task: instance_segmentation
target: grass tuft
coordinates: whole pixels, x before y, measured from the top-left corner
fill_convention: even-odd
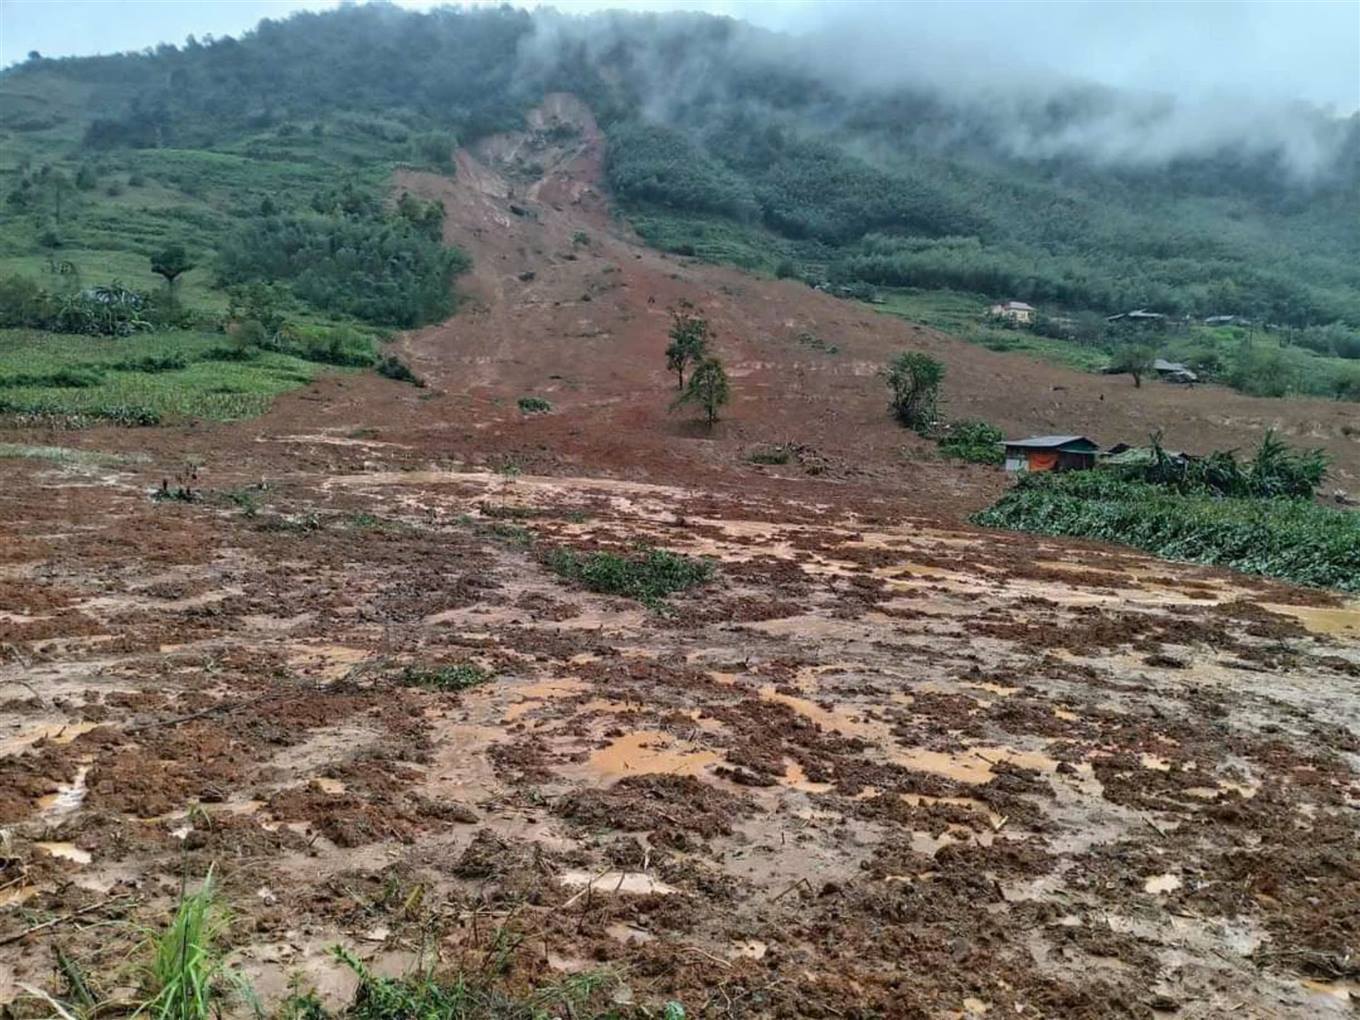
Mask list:
[[[137,1010],[157,1020],[202,1020],[219,1013],[229,991],[222,941],[228,926],[228,916],[218,897],[216,880],[211,868],[201,888],[196,893],[183,895],[169,926],[163,932],[149,936],[151,957],[146,976],[148,997]]]

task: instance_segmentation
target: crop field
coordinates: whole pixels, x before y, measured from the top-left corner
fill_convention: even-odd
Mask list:
[[[185,332],[151,334],[130,338],[100,338],[13,330],[0,332],[0,406],[5,413],[58,418],[122,419],[129,416],[162,419],[205,418],[224,421],[261,414],[275,397],[312,381],[321,366],[292,356],[269,352],[256,352],[246,361],[232,361],[230,338],[220,335]]]

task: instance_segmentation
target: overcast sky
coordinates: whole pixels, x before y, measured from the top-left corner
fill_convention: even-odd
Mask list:
[[[950,3],[901,0],[766,0],[762,2],[735,0],[576,0],[557,0],[559,10],[705,10],[741,17],[764,26],[797,32],[832,27],[872,39],[880,54],[900,41],[904,60],[965,59],[978,70],[1009,71],[1031,68],[1112,85],[1198,96],[1301,99],[1348,114],[1360,108],[1360,0],[1226,0],[1180,3],[1074,0],[956,0]],[[46,56],[116,52],[166,42],[181,43],[187,35],[236,35],[266,17],[281,17],[294,10],[332,8],[336,0],[0,0],[0,66],[22,59],[32,49]],[[402,6],[425,8],[433,3],[403,0]]]

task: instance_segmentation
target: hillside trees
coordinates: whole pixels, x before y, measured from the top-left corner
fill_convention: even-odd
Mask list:
[[[703,411],[707,425],[711,428],[717,422],[720,408],[728,403],[730,394],[728,378],[721,361],[715,357],[707,357],[696,366],[688,385],[673,406],[692,404],[698,405]]]
[[[1140,388],[1142,379],[1151,372],[1156,355],[1153,348],[1143,344],[1131,343],[1119,347],[1116,351],[1110,367],[1113,372],[1131,375],[1135,388]]]
[[[886,382],[891,392],[890,406],[895,418],[904,426],[917,429],[928,427],[935,418],[939,390],[945,371],[942,363],[923,352],[904,352],[897,355],[889,365],[885,373]]]
[[[443,207],[404,197],[395,215],[387,215],[373,197],[349,187],[332,194],[315,196],[311,210],[256,215],[223,244],[219,259],[219,279],[225,286],[255,281],[288,283],[296,296],[327,312],[348,315],[376,325],[408,328],[443,318],[452,311],[451,277],[466,268],[467,258],[458,250],[442,248],[439,238]]]
[[[195,264],[190,259],[183,244],[173,243],[150,255],[150,267],[152,272],[163,277],[166,281],[168,289],[173,292],[176,281],[181,275],[195,268]]]
[[[707,356],[710,329],[706,320],[683,309],[672,309],[672,324],[668,333],[670,342],[665,352],[667,369],[677,374],[677,389],[683,391],[685,387],[685,371],[690,365],[698,363]]]

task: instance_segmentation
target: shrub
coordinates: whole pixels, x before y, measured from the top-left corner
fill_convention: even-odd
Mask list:
[[[520,411],[526,414],[539,414],[551,411],[551,406],[550,402],[543,398],[534,396],[525,396],[518,399],[517,403]]]
[[[424,380],[417,376],[407,364],[397,356],[392,354],[385,354],[376,362],[376,370],[382,375],[388,378],[409,383],[417,387],[423,388],[425,384]]]
[[[928,427],[935,417],[939,389],[945,370],[942,363],[930,356],[920,352],[902,352],[891,362],[886,372],[886,380],[891,392],[890,408],[897,419],[904,426],[919,429]]]
[[[398,674],[397,681],[404,686],[410,686],[445,692],[466,690],[484,683],[491,679],[492,674],[474,663],[466,663],[438,666],[407,666]]]
[[[1000,430],[986,422],[965,420],[952,423],[947,426],[938,443],[940,451],[947,456],[978,464],[1001,464],[1004,459],[1004,451],[1001,445],[1004,436]]]
[[[610,552],[598,552],[582,555],[566,548],[556,548],[547,555],[547,566],[558,574],[576,582],[592,591],[632,598],[654,607],[669,595],[706,582],[712,576],[714,568],[711,562],[656,549],[648,549],[633,557]]]

